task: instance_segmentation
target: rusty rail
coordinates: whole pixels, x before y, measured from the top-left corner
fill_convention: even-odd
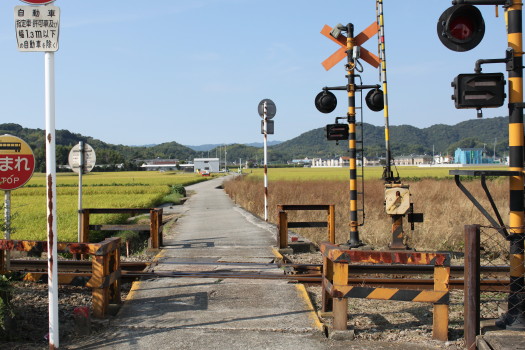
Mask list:
[[[81,215],[81,240],[84,244],[89,242],[89,234],[90,230],[112,231],[130,230],[133,231],[150,231],[149,247],[155,249],[159,249],[163,244],[162,230],[163,230],[162,222],[163,208],[86,208],[78,211]],[[130,214],[133,216],[140,214],[146,214],[150,213],[150,225],[129,225],[125,224],[117,225],[90,225],[90,216],[94,214]]]
[[[434,307],[433,328],[433,338],[442,341],[448,340],[449,285],[450,273],[450,259],[448,254],[388,251],[370,251],[348,250],[327,242],[323,242],[320,249],[323,254],[322,303],[322,312],[333,311],[333,330],[346,330],[348,318],[348,298],[359,298],[421,302],[433,303]],[[434,282],[432,291],[351,286],[348,282],[349,265],[353,263],[366,263],[404,265],[434,265]]]
[[[121,280],[120,247],[120,237],[112,237],[98,243],[75,243],[59,242],[57,245],[57,253],[64,253],[92,255],[92,268],[91,277],[86,286],[93,288],[92,289],[93,316],[97,318],[105,318],[109,304],[121,304],[120,288]],[[38,253],[47,252],[47,241],[9,240],[0,240],[0,258],[4,255],[6,251],[27,251]],[[6,273],[6,268],[4,259],[0,259],[0,273]]]
[[[279,250],[288,247],[288,228],[299,228],[322,227],[327,227],[328,233],[328,241],[335,245],[335,205],[278,205],[278,224],[279,246]],[[317,211],[327,211],[327,220],[320,222],[288,222],[287,211],[300,211],[298,210]]]

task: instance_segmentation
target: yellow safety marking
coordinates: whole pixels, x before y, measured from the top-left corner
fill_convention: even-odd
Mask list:
[[[415,302],[435,302],[445,295],[447,292],[426,291],[421,291],[419,295],[412,300]]]
[[[128,294],[127,295],[126,300],[131,300],[135,298],[136,291],[140,288],[141,281],[134,281],[132,284],[132,286]]]
[[[510,190],[523,190],[523,181],[521,177],[519,176],[511,176],[509,180]]]
[[[523,229],[521,228],[523,221],[524,215],[523,211],[510,211],[509,216],[509,220],[510,232],[513,233],[523,233]]]
[[[517,77],[510,77],[509,80],[509,102],[513,103],[518,102],[522,102],[523,100],[522,79],[523,78]]]
[[[285,259],[283,255],[275,248],[272,247],[272,252],[277,260],[279,260],[283,261]]]
[[[317,314],[310,298],[308,294],[304,285],[302,284],[295,284],[296,288],[297,291],[299,295],[305,302],[307,306],[308,312],[309,310],[308,316],[309,318],[312,322],[314,327],[322,331],[324,330],[324,326],[317,315]]]
[[[510,265],[510,276],[515,277],[520,277],[524,275],[525,271],[524,265],[523,264],[524,260],[524,256],[521,254],[513,254],[512,256],[511,254]]]
[[[368,299],[373,299],[388,300],[395,294],[399,291],[398,289],[384,288],[377,288],[366,297]]]
[[[524,136],[523,123],[509,123],[509,146],[523,146],[524,138]]]

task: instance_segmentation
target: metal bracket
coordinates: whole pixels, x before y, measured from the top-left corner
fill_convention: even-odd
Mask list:
[[[455,182],[458,187],[485,217],[498,231],[505,239],[508,239],[509,235],[507,230],[504,225],[503,221],[488,188],[486,184],[486,178],[485,174],[481,174],[481,184],[495,214],[498,221],[495,220],[479,202],[465,186],[461,183],[459,174],[454,175]]]

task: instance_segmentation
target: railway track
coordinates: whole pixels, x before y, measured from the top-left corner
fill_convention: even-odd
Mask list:
[[[122,262],[122,278],[130,280],[145,278],[161,278],[165,277],[180,278],[209,278],[224,279],[228,278],[255,279],[282,279],[310,284],[321,284],[321,265],[315,264],[258,264],[236,263],[199,263],[175,262],[173,271],[154,272],[155,263],[143,262]],[[410,275],[432,275],[434,266],[430,265],[411,266],[407,265],[384,266],[376,265],[356,265],[351,267],[348,280],[349,284],[376,287],[426,289],[432,289],[434,285],[434,278],[409,278]],[[481,274],[490,274],[499,278],[481,279],[481,291],[490,291],[507,292],[509,281],[505,277],[509,272],[509,266],[481,267]],[[84,277],[89,278],[91,274],[91,261],[84,261],[63,260],[58,262],[59,275],[74,277]],[[11,260],[11,270],[39,275],[45,274],[47,270],[47,260]],[[287,273],[282,275],[233,271],[234,268],[248,265],[260,268],[265,267],[279,267],[284,269]],[[459,276],[463,277],[463,266],[451,266],[451,275],[456,278],[450,278],[450,289],[463,289],[464,281]],[[176,265],[192,265],[199,266],[206,265],[221,266],[221,270],[202,272],[198,271],[182,272],[176,269]]]

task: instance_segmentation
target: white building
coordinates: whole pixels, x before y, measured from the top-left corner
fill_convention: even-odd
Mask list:
[[[194,161],[194,170],[195,172],[208,171],[211,173],[215,173],[219,172],[219,158],[195,158]]]
[[[145,160],[143,165],[142,163],[141,167],[145,170],[150,171],[173,171],[178,170],[179,163],[179,159],[162,159],[158,158],[158,159]]]

